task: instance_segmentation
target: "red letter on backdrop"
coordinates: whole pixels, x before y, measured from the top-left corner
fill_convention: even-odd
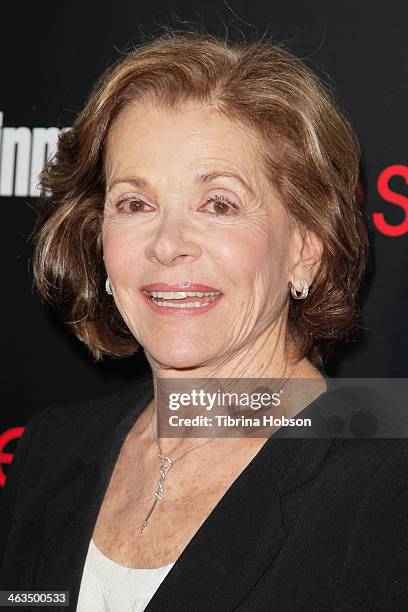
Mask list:
[[[0,486],[4,488],[6,481],[6,476],[3,469],[2,464],[7,463],[8,464],[12,462],[13,458],[13,454],[9,453],[3,452],[4,447],[12,440],[16,438],[20,438],[24,431],[24,427],[17,426],[19,427],[13,427],[7,430],[0,434]]]
[[[373,221],[376,228],[381,232],[386,235],[394,237],[403,235],[408,232],[408,198],[400,194],[391,191],[388,184],[390,179],[395,176],[402,176],[408,186],[408,166],[400,165],[393,165],[384,169],[380,174],[377,181],[377,188],[379,194],[384,200],[402,207],[405,213],[405,219],[400,225],[390,225],[385,221],[383,213],[373,213]]]

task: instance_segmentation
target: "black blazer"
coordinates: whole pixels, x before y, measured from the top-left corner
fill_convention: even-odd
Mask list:
[[[408,610],[408,445],[406,439],[286,439],[279,429],[265,444],[228,490],[192,539],[145,608],[149,612],[309,610]],[[73,405],[56,405],[40,412],[29,420],[8,474],[1,507],[1,567],[0,590],[70,590],[70,610],[75,610],[86,556],[100,507],[119,452],[127,434],[137,417],[154,395],[150,375],[145,375],[135,387],[110,397]],[[341,391],[328,390],[310,405],[316,412],[342,399]],[[347,402],[352,402],[353,394],[348,393]]]

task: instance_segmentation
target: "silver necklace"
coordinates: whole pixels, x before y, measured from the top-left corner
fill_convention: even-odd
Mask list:
[[[158,458],[162,460],[163,462],[160,467],[160,477],[158,481],[158,487],[154,494],[155,498],[153,503],[146,517],[140,530],[141,534],[148,524],[148,520],[156,507],[157,503],[164,497],[164,482],[168,472],[173,465],[189,453],[198,448],[203,446],[208,443],[212,442],[220,436],[215,436],[209,440],[207,440],[202,444],[194,446],[175,459],[171,459],[168,455],[164,454],[159,442],[158,438],[153,425],[153,415],[156,411],[156,409],[152,410],[151,425],[155,439],[159,449]],[[292,376],[303,359],[302,358],[293,369],[289,376],[285,380],[278,393],[282,393],[283,389],[288,381]]]

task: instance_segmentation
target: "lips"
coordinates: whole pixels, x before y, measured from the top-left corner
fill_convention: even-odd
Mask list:
[[[185,281],[176,284],[158,283],[153,283],[145,286],[140,289],[140,293],[144,301],[158,314],[169,316],[183,317],[206,313],[217,305],[223,296],[222,292],[215,288],[204,284]]]
[[[218,289],[213,287],[198,283],[192,283],[185,281],[187,282],[180,282],[176,284],[169,284],[161,282],[154,283],[141,287],[141,290],[150,291],[182,291],[189,292],[187,291],[208,292],[214,292],[223,293]]]

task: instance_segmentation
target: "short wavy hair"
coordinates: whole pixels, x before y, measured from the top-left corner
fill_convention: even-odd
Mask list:
[[[359,324],[358,291],[367,260],[368,238],[367,222],[356,197],[359,175],[360,150],[357,140],[330,87],[302,61],[291,54],[284,45],[265,40],[234,42],[201,32],[177,32],[169,31],[133,49],[107,70],[97,83],[72,128],[60,133],[56,154],[46,165],[40,178],[41,194],[34,232],[33,272],[36,286],[43,300],[54,307],[73,333],[86,345],[97,362],[106,354],[117,357],[129,356],[138,351],[139,345],[124,321],[111,297],[106,294],[101,230],[105,197],[105,147],[109,131],[116,117],[125,106],[138,100],[174,109],[191,100],[210,105],[230,119],[240,122],[258,137],[264,174],[278,190],[288,213],[305,228],[309,228],[321,239],[324,247],[320,266],[306,300],[294,300],[288,291],[289,304],[287,330],[300,356],[309,358],[315,366],[321,366],[336,340],[347,339]]]

